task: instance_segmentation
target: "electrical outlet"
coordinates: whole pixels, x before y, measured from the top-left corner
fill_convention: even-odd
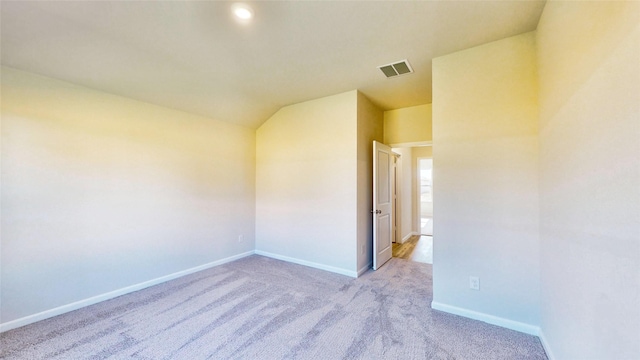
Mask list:
[[[470,276],[469,279],[469,285],[470,289],[476,290],[480,290],[480,282],[479,277],[475,276]]]
[[[238,238],[238,242],[240,243],[244,242],[244,237],[243,235],[239,235]]]

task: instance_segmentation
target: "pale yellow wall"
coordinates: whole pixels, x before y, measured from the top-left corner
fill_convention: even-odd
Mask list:
[[[486,319],[502,319],[502,323],[523,331],[536,332],[539,321],[538,154],[537,126],[538,118],[535,35],[527,33],[434,59],[433,64],[433,135],[434,193],[434,307],[470,315],[484,314]],[[481,291],[469,290],[469,276],[480,276]]]
[[[541,279],[541,325],[547,349],[555,359],[634,359],[640,356],[640,220],[640,2],[566,2],[548,1],[537,30],[540,95]]]
[[[282,108],[257,130],[256,209],[256,249],[260,253],[355,276],[357,265],[357,183],[358,167],[357,130],[358,126],[357,107],[358,95],[355,90]]]
[[[384,112],[384,143],[389,145],[420,142],[428,142],[432,141],[432,105],[430,104],[416,106],[387,111]]]
[[[380,142],[383,140],[383,112],[364,96],[362,93],[358,92],[357,103],[357,167],[358,176],[357,181],[357,208],[358,214],[357,235],[358,239],[357,248],[357,267],[359,274],[365,271],[371,266],[373,250],[372,248],[373,240],[372,238],[373,220],[370,210],[373,209],[373,201],[372,197],[373,189],[373,140]]]
[[[3,323],[246,252],[254,250],[255,130],[96,91],[2,66],[2,235],[2,300],[1,318]],[[244,235],[244,242],[238,242],[238,235]]]
[[[413,147],[412,156],[414,160],[418,158],[431,158],[433,153],[433,149],[432,146],[421,146],[419,147]]]

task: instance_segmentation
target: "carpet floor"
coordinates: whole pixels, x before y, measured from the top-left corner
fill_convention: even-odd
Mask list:
[[[394,258],[378,271],[370,271],[355,279],[315,269],[254,255],[62,315],[0,334],[1,359],[335,359],[547,359],[539,338],[431,309],[432,291],[431,265]]]

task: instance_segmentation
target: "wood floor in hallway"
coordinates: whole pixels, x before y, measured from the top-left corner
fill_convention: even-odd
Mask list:
[[[433,263],[433,241],[432,236],[424,236],[414,235],[403,244],[393,243],[392,248],[392,256],[398,258],[431,264]]]

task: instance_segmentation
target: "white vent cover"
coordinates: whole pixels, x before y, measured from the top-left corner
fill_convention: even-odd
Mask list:
[[[400,61],[395,63],[384,65],[378,67],[384,74],[388,78],[406,74],[413,73],[413,71],[407,59]]]

